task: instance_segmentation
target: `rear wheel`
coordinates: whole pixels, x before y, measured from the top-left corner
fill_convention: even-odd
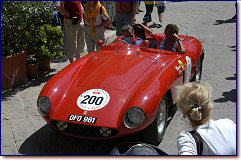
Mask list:
[[[191,81],[193,82],[194,81],[200,81],[201,80],[202,72],[202,58],[200,57],[197,63],[195,73]]]
[[[167,116],[168,118],[167,112],[168,104],[168,100],[166,95],[164,95],[159,105],[156,117],[152,124],[145,129],[143,131],[143,136],[146,143],[150,143],[156,145],[157,145],[162,141],[167,125]]]

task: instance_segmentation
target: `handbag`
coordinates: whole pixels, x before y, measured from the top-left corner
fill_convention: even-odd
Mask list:
[[[190,135],[191,134],[195,141],[196,142],[197,150],[198,155],[202,155],[203,149],[203,140],[199,133],[195,131],[189,131]]]

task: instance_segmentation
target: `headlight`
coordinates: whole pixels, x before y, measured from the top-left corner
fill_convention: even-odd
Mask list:
[[[137,107],[132,107],[134,108],[130,108],[126,113],[124,117],[124,123],[127,128],[135,128],[141,125],[143,122],[145,118],[145,115],[143,110],[142,109]]]
[[[37,104],[38,110],[41,116],[46,116],[48,113],[50,109],[51,103],[48,97],[42,96],[44,97],[40,97],[37,101]]]

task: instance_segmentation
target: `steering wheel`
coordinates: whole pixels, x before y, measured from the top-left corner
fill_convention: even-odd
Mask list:
[[[128,44],[129,44],[129,43],[123,40],[116,40],[112,43],[117,42],[122,42]]]

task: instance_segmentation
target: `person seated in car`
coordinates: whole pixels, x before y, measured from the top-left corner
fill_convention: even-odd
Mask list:
[[[178,27],[174,24],[168,24],[165,29],[164,32],[165,36],[161,35],[156,33],[152,30],[140,23],[135,23],[132,25],[138,25],[142,27],[148,35],[155,39],[157,45],[156,45],[158,49],[166,50],[171,51],[173,51],[179,53],[184,54],[186,50],[182,43],[182,41],[178,36],[178,31],[179,31]]]
[[[122,35],[123,33],[124,37],[122,37],[122,40],[129,44],[138,45],[140,46],[142,42],[142,39],[138,37],[135,35],[134,36],[134,31],[133,27],[129,25],[125,25],[124,27],[123,25],[122,31]]]

